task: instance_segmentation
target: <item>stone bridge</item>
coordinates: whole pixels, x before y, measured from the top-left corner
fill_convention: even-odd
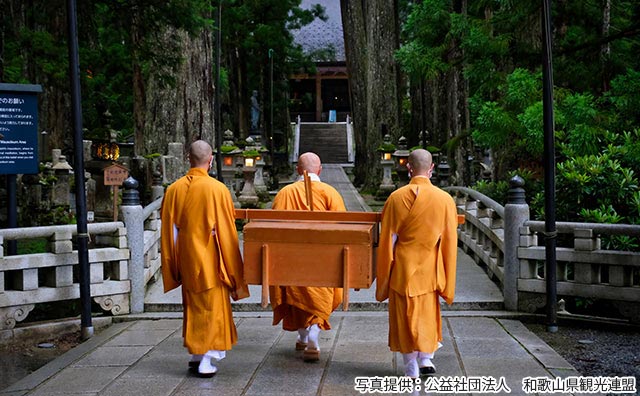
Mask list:
[[[466,221],[459,229],[459,245],[465,255],[458,260],[474,261],[501,289],[504,308],[511,311],[534,312],[545,305],[544,248],[541,244],[544,222],[530,220],[520,180],[512,180],[509,202],[503,206],[474,190],[462,187],[448,187]],[[160,225],[159,212],[161,196],[145,207],[130,199],[122,201],[132,203],[120,207],[124,221],[89,224],[88,228],[91,238],[89,256],[92,298],[104,310],[116,315],[144,312],[145,308],[145,295],[159,277],[160,259]],[[11,332],[17,322],[24,320],[37,304],[78,299],[77,255],[73,241],[77,229],[74,225],[0,229],[0,331]],[[631,321],[640,322],[640,253],[602,249],[601,238],[610,235],[640,236],[640,226],[579,223],[557,223],[558,231],[568,243],[557,247],[557,288],[559,296],[607,300],[616,306],[622,316]],[[344,197],[348,210],[367,210],[366,206],[340,165],[325,166],[322,178],[337,187]],[[36,239],[44,242],[47,252],[6,256],[2,247],[7,240],[27,241]],[[124,194],[132,193],[134,187],[130,184]]]

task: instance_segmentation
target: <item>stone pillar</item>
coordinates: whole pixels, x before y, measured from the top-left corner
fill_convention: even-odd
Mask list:
[[[151,196],[151,201],[154,201],[158,199],[163,197],[164,193],[164,188],[162,185],[162,175],[160,171],[156,169],[153,173],[152,181]]]
[[[52,156],[52,166],[55,166],[59,161],[59,157],[61,156],[62,150],[60,149],[53,149],[51,150]]]
[[[52,168],[53,171],[57,180],[54,184],[51,198],[53,206],[62,206],[66,208],[70,208],[70,196],[71,176],[73,169],[66,160],[65,155],[60,155],[56,164]]]
[[[93,160],[92,149],[92,143],[94,143],[90,140],[83,140],[83,158],[85,162]]]
[[[95,220],[96,198],[96,180],[93,179],[91,173],[85,171],[85,184],[86,200],[87,218],[88,222],[92,222]]]
[[[525,200],[524,180],[519,176],[515,176],[509,181],[510,187],[508,194],[508,201],[505,206],[504,215],[504,280],[503,289],[505,309],[512,311],[518,311],[518,293],[517,284],[520,273],[520,262],[518,258],[518,248],[520,244],[520,229],[530,217],[529,208]]]
[[[256,162],[256,169],[254,177],[254,187],[258,196],[264,201],[268,201],[269,197],[267,187],[264,181],[263,171],[265,164],[265,160],[264,162],[262,155]]]
[[[184,161],[184,155],[182,143],[173,142],[168,144],[168,154],[161,157],[163,184],[171,184],[185,174],[188,168],[188,161]]]
[[[127,231],[127,240],[130,252],[128,271],[131,284],[130,299],[130,305],[131,313],[140,313],[144,312],[144,299],[145,291],[144,268],[144,226],[143,209],[140,202],[139,193],[137,190],[139,183],[133,177],[128,177],[123,183],[124,191],[123,193],[122,204],[120,208]]]

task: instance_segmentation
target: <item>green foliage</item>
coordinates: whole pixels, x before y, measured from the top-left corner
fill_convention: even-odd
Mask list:
[[[59,225],[76,224],[76,219],[74,213],[70,211],[68,207],[57,206],[52,208],[46,213],[42,214],[39,224],[55,225]]]
[[[619,160],[613,158],[608,149],[601,154],[571,158],[557,165],[556,186],[556,211],[558,219],[570,221],[594,221],[605,220],[611,222],[637,223],[640,218],[639,213],[640,196],[637,177],[634,171],[623,166]],[[532,208],[537,217],[543,217],[544,207],[539,204],[543,202],[543,197],[539,196],[535,199],[536,206]]]
[[[396,56],[399,62],[409,75],[417,77],[434,78],[441,72],[447,70],[449,66],[444,58],[449,45],[450,36],[448,31],[452,24],[451,13],[449,12],[450,4],[449,0],[428,0],[414,5],[403,28],[403,33],[407,38],[407,42],[397,51]]]
[[[251,150],[246,150],[242,152],[243,157],[255,157],[260,156],[260,153],[255,149],[249,149]]]
[[[521,177],[524,181],[525,196],[527,201],[530,202],[532,197],[534,197],[542,190],[543,186],[537,175],[533,171],[526,169],[520,169],[509,172],[506,180],[494,181],[479,181],[471,188],[489,197],[500,204],[504,206],[507,202],[509,186],[509,180],[514,177],[517,176]]]
[[[623,74],[619,75],[611,81],[611,90],[604,96],[613,107],[615,116],[615,122],[620,128],[624,129],[632,127],[637,128],[640,124],[640,72],[630,68]]]
[[[507,201],[507,196],[509,188],[509,185],[507,181],[503,181],[491,182],[480,180],[476,184],[472,186],[473,189],[487,196],[502,205],[505,205]]]
[[[229,153],[235,150],[239,150],[239,147],[234,145],[234,146],[223,145],[220,147],[220,151],[225,154],[228,153]]]
[[[383,152],[393,152],[396,150],[396,146],[392,143],[383,143],[381,144],[380,144],[376,150],[376,151]]]
[[[48,242],[46,238],[38,238],[34,239],[18,240],[17,247],[17,255],[28,254],[32,254],[43,253],[47,252],[47,246]]]

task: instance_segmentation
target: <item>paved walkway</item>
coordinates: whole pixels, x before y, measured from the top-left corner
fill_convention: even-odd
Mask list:
[[[351,292],[349,312],[336,311],[331,318],[332,330],[321,333],[321,360],[315,363],[303,363],[301,353],[294,350],[295,334],[271,325],[271,313],[259,310],[260,286],[251,286],[252,297],[234,304],[239,342],[219,364],[219,372],[211,379],[199,379],[187,370],[188,354],[182,344],[180,311],[180,292],[163,294],[158,283],[151,287],[147,296],[144,314],[114,318],[114,324],[34,373],[0,392],[0,396],[45,395],[119,395],[187,396],[215,395],[355,395],[365,391],[382,393],[381,385],[389,386],[393,393],[406,394],[411,384],[397,379],[403,372],[402,356],[387,350],[387,305],[374,302],[374,288]],[[500,291],[471,259],[459,251],[457,298],[452,308],[443,306],[443,346],[436,354],[437,375],[420,383],[410,394],[435,394],[434,389],[424,390],[435,384],[446,393],[453,393],[451,376],[470,380],[467,386],[473,386],[475,378],[480,389],[476,391],[462,389],[458,394],[478,394],[507,385],[512,394],[525,394],[522,388],[523,378],[534,377],[552,378],[579,375],[566,361],[517,320],[517,315],[502,310]],[[322,179],[335,185],[343,195],[350,210],[369,210],[339,167],[325,166]],[[506,388],[502,387],[497,394],[507,394]]]

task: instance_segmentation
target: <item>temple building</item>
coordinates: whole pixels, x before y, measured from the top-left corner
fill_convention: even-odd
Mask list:
[[[316,66],[316,74],[301,73],[290,76],[290,96],[291,100],[290,113],[293,119],[300,115],[302,122],[320,122],[333,121],[344,122],[350,111],[349,89],[340,4],[339,0],[303,0],[300,8],[309,9],[315,4],[321,4],[325,9],[326,21],[318,19],[298,30],[292,31],[295,42],[303,47],[304,52],[312,57]]]

